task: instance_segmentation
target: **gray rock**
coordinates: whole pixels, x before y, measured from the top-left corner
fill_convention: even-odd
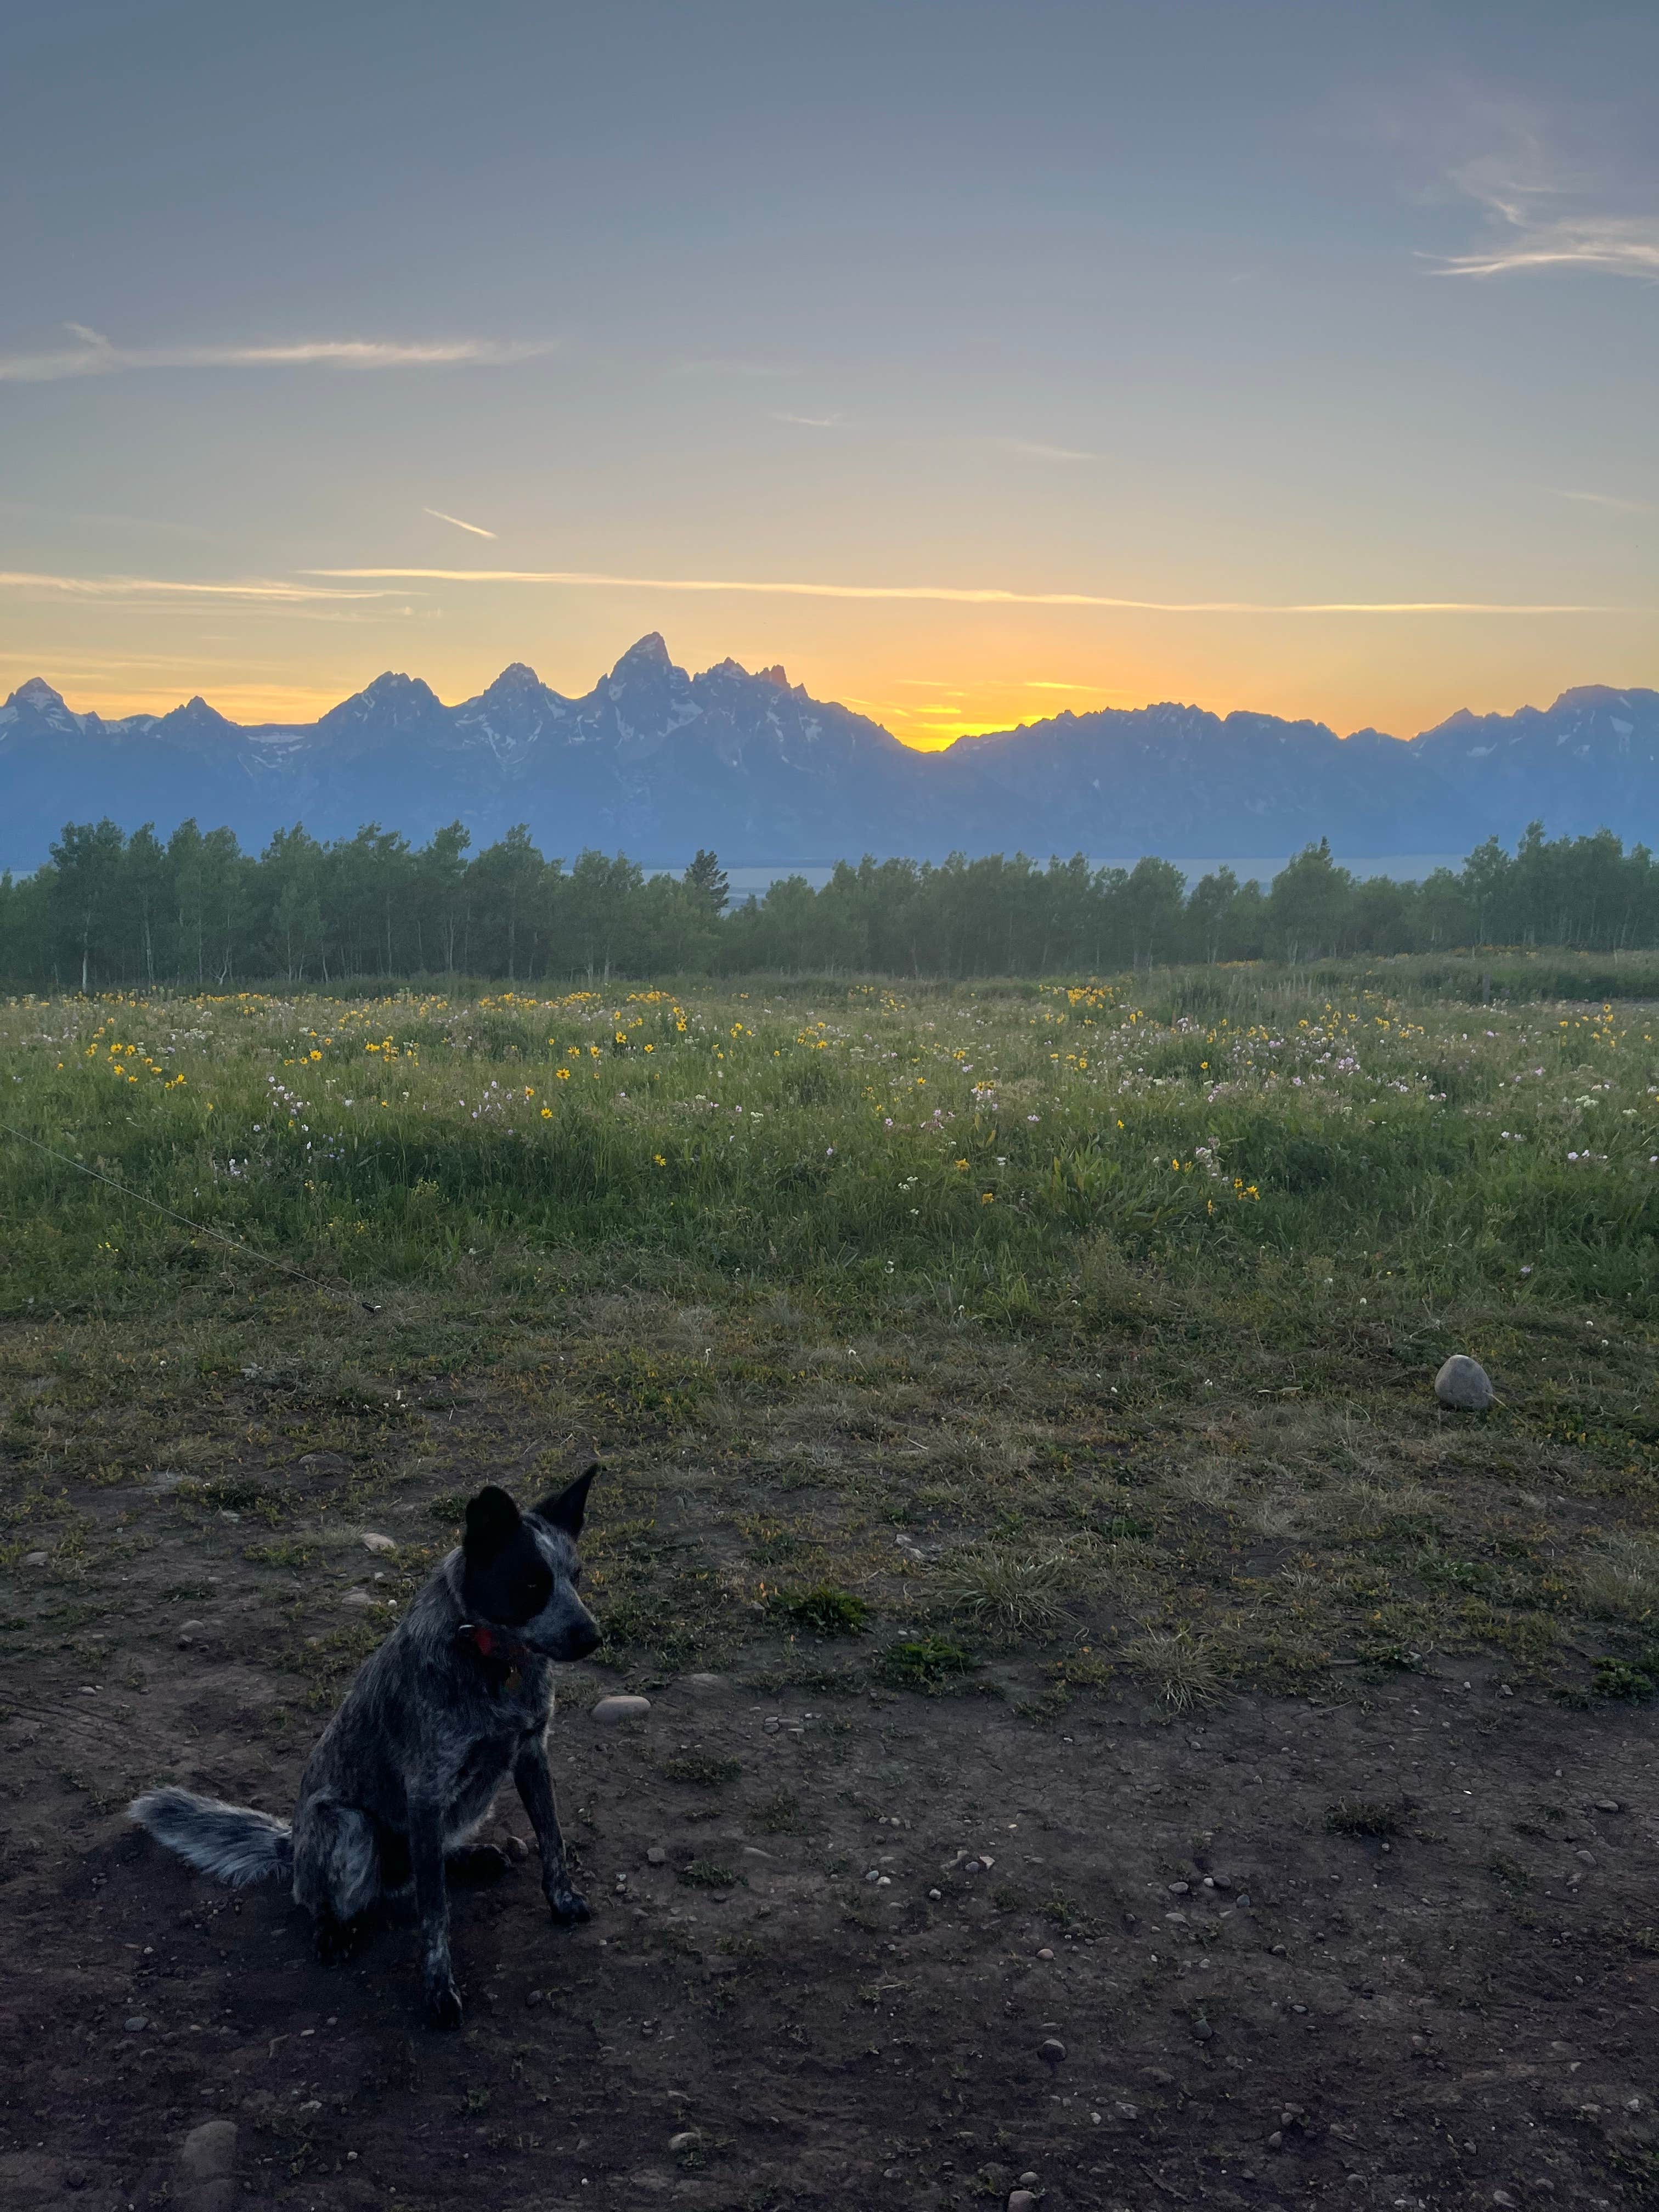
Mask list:
[[[1462,1353],[1450,1355],[1436,1375],[1434,1387],[1439,1403],[1450,1409],[1476,1412],[1487,1410],[1493,1404],[1496,1392],[1484,1369],[1473,1358]]]
[[[1036,2212],[1038,2200],[1035,2193],[1029,2188],[1021,2187],[1012,2191],[1007,2200],[1007,2212]]]
[[[397,1547],[394,1540],[381,1533],[372,1531],[364,1531],[362,1535],[361,1540],[364,1548],[375,1554],[388,1554],[396,1551]]]
[[[1050,2038],[1044,2040],[1039,2047],[1038,2056],[1051,2067],[1056,2067],[1065,2061],[1067,2055],[1066,2045],[1057,2039]]]
[[[647,1848],[646,1856],[648,1864],[654,1867],[660,1867],[665,1863],[666,1855],[665,1849],[659,1845],[653,1845]]]
[[[147,2028],[149,2023],[147,2018],[142,2015],[134,2015],[126,2019],[125,2026],[127,2032],[135,2033],[142,2032]]]
[[[1580,1863],[1589,1868],[1595,1868],[1598,1864],[1597,1857],[1587,1849],[1581,1848],[1574,1854]]]
[[[1605,1798],[1595,1801],[1595,1808],[1600,1812],[1617,1814],[1623,1809],[1620,1801]]]
[[[694,2129],[680,2130],[668,2139],[667,2148],[670,2153],[677,2154],[696,2147],[702,2140],[699,2131]]]
[[[642,1696],[617,1694],[600,1698],[592,1710],[592,1718],[598,1724],[607,1726],[648,1717],[651,1710],[650,1700]]]
[[[340,1601],[345,1606],[360,1608],[368,1608],[373,1602],[372,1595],[367,1589],[354,1588],[343,1593]]]
[[[32,1568],[41,1568],[48,1564],[49,1553],[43,1550],[33,1550],[23,1555],[21,1565]]]
[[[191,2131],[181,2146],[178,2161],[179,2179],[179,2201],[186,2212],[229,2212],[235,2201],[234,2164],[238,2130],[228,2119],[206,2122]]]
[[[1023,2188],[1036,2189],[1040,2185],[1040,2175],[1035,2171],[1028,2171],[1018,2176],[1018,2185]]]
[[[186,2135],[179,2153],[180,2173],[191,2181],[217,2180],[229,2175],[234,2168],[238,2130],[234,2122],[221,2119],[203,2123]]]

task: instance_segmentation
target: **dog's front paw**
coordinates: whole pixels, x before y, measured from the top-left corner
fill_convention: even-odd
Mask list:
[[[585,1923],[591,1918],[590,1908],[585,1897],[566,1883],[562,1883],[546,1893],[552,1917],[561,1925],[570,1926]]]
[[[464,2008],[460,1993],[452,1973],[439,1977],[428,1977],[426,1985],[426,2002],[432,2025],[447,2030],[459,2029],[462,2023]]]

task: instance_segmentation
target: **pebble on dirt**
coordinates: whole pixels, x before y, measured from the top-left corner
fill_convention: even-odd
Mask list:
[[[1039,2055],[1049,2066],[1058,2066],[1066,2058],[1066,2046],[1057,2039],[1050,2038],[1044,2040],[1039,2047]]]
[[[228,2212],[235,2196],[234,2172],[238,2130],[235,2123],[222,2119],[203,2123],[185,2136],[179,2154],[179,2201],[188,2212]]]
[[[1012,2191],[1007,2200],[1007,2212],[1035,2212],[1038,2199],[1030,2189],[1021,2187]]]
[[[381,1554],[391,1553],[397,1549],[395,1540],[381,1533],[372,1531],[364,1531],[361,1538],[363,1547],[374,1553]]]
[[[1459,1353],[1449,1357],[1435,1376],[1434,1389],[1441,1405],[1451,1409],[1475,1412],[1486,1411],[1494,1402],[1495,1394],[1492,1384],[1482,1366],[1470,1357]]]
[[[699,2131],[693,2130],[681,2130],[669,2138],[667,2148],[671,2154],[678,2154],[695,2148],[701,2141]]]
[[[601,1725],[613,1725],[626,1720],[642,1719],[648,1716],[651,1710],[650,1700],[643,1696],[616,1694],[602,1698],[592,1709],[592,1720]]]

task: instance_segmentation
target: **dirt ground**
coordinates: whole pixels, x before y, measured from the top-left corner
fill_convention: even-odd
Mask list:
[[[7,1578],[3,1692],[0,2203],[110,2212],[277,2208],[782,2208],[1000,2205],[1023,2186],[1049,2208],[1362,2204],[1394,2207],[1659,2203],[1659,1780],[1650,1711],[1575,1711],[1483,1667],[1443,1659],[1328,1703],[1243,1697],[1172,1722],[1115,1683],[1054,1710],[1035,1662],[988,1666],[971,1695],[764,1688],[756,1646],[730,1674],[653,1681],[645,1721],[603,1726],[590,1708],[619,1678],[573,1668],[553,1741],[553,1769],[594,1914],[574,1933],[551,1925],[529,1864],[455,1899],[455,1953],[468,2018],[457,2036],[422,2024],[410,1930],[391,1926],[346,1966],[314,1964],[305,1921],[275,1885],[233,1895],[193,1875],[122,1823],[126,1791],[161,1776],[284,1810],[319,1718],[272,1653],[340,1616],[338,1589],[301,1595],[245,1565],[247,1530],[226,1513],[183,1519],[166,1494],[88,1489],[73,1502],[98,1522],[148,1529],[75,1577],[25,1560]],[[235,2124],[232,2179],[204,2181],[180,2156],[186,2136],[215,2119]],[[495,1832],[528,1835],[516,1802],[501,1802]]]

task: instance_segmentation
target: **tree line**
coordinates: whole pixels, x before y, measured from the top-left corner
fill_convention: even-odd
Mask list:
[[[231,831],[184,823],[164,842],[149,824],[129,836],[106,820],[66,826],[46,865],[29,877],[0,876],[0,986],[15,990],[100,990],[173,985],[225,990],[259,981],[329,986],[377,977],[462,975],[519,982],[668,974],[834,971],[944,977],[1116,970],[1156,963],[1336,957],[1525,945],[1607,951],[1659,946],[1659,863],[1609,833],[1550,842],[1534,823],[1512,853],[1489,839],[1457,870],[1441,868],[1419,883],[1357,878],[1333,861],[1327,842],[1308,846],[1264,889],[1219,866],[1192,884],[1170,863],[1148,857],[1132,869],[1092,867],[1082,856],[1038,865],[1024,856],[842,863],[821,890],[796,875],[734,905],[715,855],[705,852],[678,878],[592,849],[570,862],[544,859],[522,826],[475,855],[459,822],[419,847],[374,824],[329,845],[295,828],[277,834],[258,856],[242,852]]]

